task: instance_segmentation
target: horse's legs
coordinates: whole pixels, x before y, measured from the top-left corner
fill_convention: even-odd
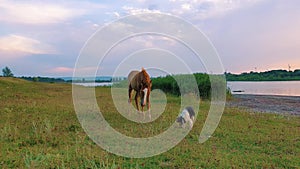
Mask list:
[[[150,100],[149,95],[150,97],[150,90],[149,93],[147,95],[147,100],[146,101],[149,115],[150,121],[152,117],[151,118],[150,105]]]
[[[128,115],[131,111],[131,107],[132,105],[131,106],[132,96],[132,90],[133,90],[131,86],[132,85],[129,85],[128,92]]]
[[[138,92],[136,92],[135,99],[136,106],[139,113],[138,99]]]
[[[145,120],[145,116],[144,107],[142,104],[141,107],[143,115],[143,120]]]
[[[149,99],[150,94],[150,92],[147,96],[147,100],[146,101],[148,110],[150,111],[150,97]]]
[[[131,86],[132,85],[129,85],[128,94],[129,98],[128,96],[129,100],[128,98],[128,103],[131,103],[132,90],[133,90]]]

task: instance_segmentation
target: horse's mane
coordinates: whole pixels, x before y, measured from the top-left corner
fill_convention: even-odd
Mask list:
[[[142,71],[141,71],[145,79],[149,84],[150,82],[150,77],[144,68],[142,68]]]

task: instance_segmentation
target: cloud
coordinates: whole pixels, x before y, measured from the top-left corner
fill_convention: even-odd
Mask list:
[[[145,13],[163,13],[159,10],[155,9],[151,10],[147,8],[140,8],[129,6],[123,6],[122,8],[125,12],[127,15],[135,15]]]
[[[73,68],[65,67],[56,67],[49,70],[50,73],[61,74],[68,74],[73,73],[74,68],[73,70]]]
[[[199,28],[212,40],[224,62],[225,69],[239,71],[258,68],[286,66],[290,64],[295,68],[299,63],[299,49],[300,41],[298,37],[300,28],[299,9],[300,1],[291,1],[287,2],[278,0],[202,0],[169,0],[165,1],[151,0],[100,1],[63,1],[59,0],[43,1],[30,0],[18,1],[0,0],[0,58],[1,64],[10,66],[27,64],[25,72],[36,73],[35,72],[47,74],[53,72],[69,74],[79,52],[84,43],[94,32],[112,21],[131,14],[150,13],[166,13],[175,15],[187,20]],[[110,68],[125,56],[138,49],[168,46],[170,51],[177,50],[179,54],[183,53],[177,42],[169,38],[145,36],[146,37],[134,37],[118,45],[105,66]],[[113,26],[111,31],[122,33],[131,31],[134,25],[122,22]],[[137,25],[142,28],[142,22],[151,19],[151,17],[142,17]],[[94,72],[94,67],[90,71],[86,69],[81,72]],[[161,26],[164,22],[157,23]],[[20,69],[25,66],[18,66]]]
[[[192,8],[191,5],[191,4],[184,3],[186,4],[182,4],[181,7],[183,10],[190,10]]]
[[[200,20],[216,17],[225,15],[234,10],[250,6],[264,0],[241,1],[239,0],[230,0],[226,1],[222,0],[169,0],[169,2],[173,8],[172,9],[172,13],[177,15],[186,16],[192,16],[192,18]]]
[[[122,7],[126,14],[133,15],[143,13],[151,12],[160,13],[164,12],[182,17],[194,21],[203,20],[217,17],[224,16],[230,13],[239,9],[250,7],[260,2],[266,0],[249,0],[245,1],[237,0],[183,0],[156,1],[152,1],[145,0],[141,1],[135,1],[135,3],[131,3],[127,5]]]
[[[276,68],[282,68],[287,69],[289,63],[294,67],[299,67],[299,54],[300,39],[298,38],[300,27],[300,13],[298,8],[300,4],[297,0],[292,3],[286,3],[282,1],[269,1],[244,10],[239,10],[235,13],[227,17],[216,19],[205,25],[207,30],[214,31],[210,35],[211,39],[223,60],[225,68],[231,71],[239,72],[251,70],[255,67],[259,70],[264,70]]]
[[[16,23],[31,24],[50,24],[64,22],[66,21],[88,13],[89,9],[100,8],[105,7],[101,5],[93,5],[90,3],[77,2],[77,4],[65,3],[53,3],[29,1],[22,2],[18,1],[19,2],[4,0],[0,0],[0,21]]]
[[[113,13],[118,19],[120,16],[121,15],[117,12],[113,12]]]
[[[7,54],[11,57],[22,56],[30,54],[52,54],[56,53],[56,52],[52,46],[45,44],[40,41],[26,37],[12,34],[11,35],[0,37],[0,52],[3,53]],[[0,57],[2,58],[6,56],[4,55]]]

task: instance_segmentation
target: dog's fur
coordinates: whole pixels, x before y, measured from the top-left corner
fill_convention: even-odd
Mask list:
[[[189,123],[189,127],[192,128],[193,126],[193,125],[195,118],[195,113],[192,107],[189,106],[185,108],[177,119],[176,122],[178,122],[180,126],[184,128],[186,123]]]

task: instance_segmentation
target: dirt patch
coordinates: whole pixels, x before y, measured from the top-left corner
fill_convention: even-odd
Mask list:
[[[238,95],[234,95],[234,100],[233,98],[230,102],[229,100],[226,105],[230,107],[240,107],[252,110],[253,111],[260,112],[264,112],[282,114],[286,114],[300,116],[300,97],[294,96],[282,96],[262,95],[254,95],[240,94]]]

